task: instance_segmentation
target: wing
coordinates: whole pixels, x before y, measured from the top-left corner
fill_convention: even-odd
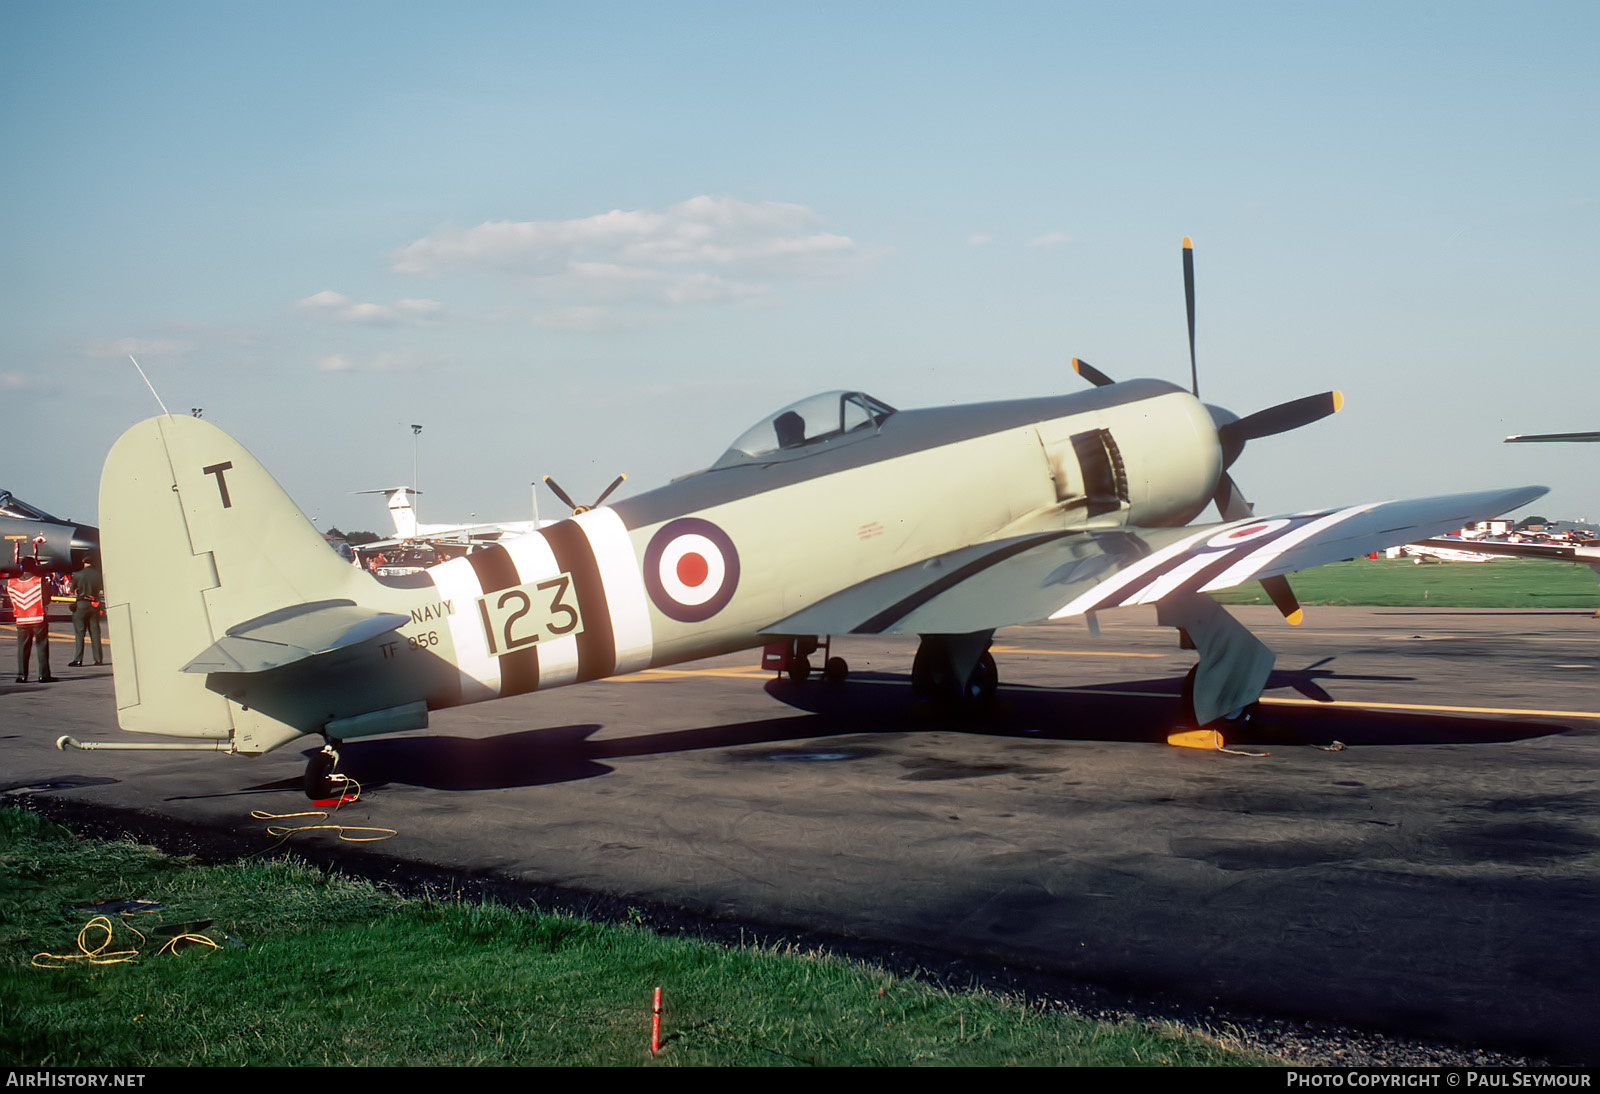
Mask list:
[[[1154,603],[1176,593],[1212,591],[1348,558],[1443,532],[1524,504],[1545,493],[1543,486],[1392,502],[1180,528],[1128,528],[1043,533],[970,546],[869,579],[765,627],[769,634],[962,634],[1129,605]]]

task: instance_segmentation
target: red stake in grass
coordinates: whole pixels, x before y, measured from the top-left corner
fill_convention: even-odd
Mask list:
[[[660,1040],[661,1000],[661,987],[656,987],[654,991],[654,997],[652,1027],[652,1038],[651,1051],[653,1056],[659,1054]]]

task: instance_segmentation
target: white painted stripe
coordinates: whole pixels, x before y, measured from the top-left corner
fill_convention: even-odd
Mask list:
[[[1192,578],[1199,570],[1216,561],[1224,552],[1207,551],[1199,553],[1181,562],[1171,570],[1142,589],[1131,599],[1123,601],[1119,606],[1126,606],[1130,604],[1149,604],[1158,601]]]
[[[1165,565],[1168,561],[1181,555],[1202,538],[1213,536],[1226,529],[1247,523],[1247,521],[1237,521],[1222,528],[1211,526],[1161,550],[1093,587],[1050,615],[1049,619],[1057,619],[1076,614],[1096,606],[1151,570]]]
[[[653,651],[653,636],[646,592],[631,539],[619,516],[612,509],[601,507],[574,517],[590,542],[600,571],[612,620],[616,659],[616,674],[631,672],[649,665]]]
[[[1285,552],[1343,521],[1372,509],[1374,505],[1362,505],[1347,508],[1309,522],[1252,552],[1202,587],[1202,591],[1218,590],[1241,584],[1252,579]]]
[[[469,703],[494,698],[499,695],[501,680],[498,659],[490,656],[477,602],[483,591],[469,560],[461,557],[433,567],[428,571],[442,599],[451,600],[453,611],[447,617],[461,682],[462,702]]]
[[[554,577],[561,572],[545,535],[537,533],[506,540],[504,545],[515,567],[521,584],[532,584]],[[576,679],[578,669],[577,636],[572,635],[563,637],[542,637],[537,646],[540,690],[571,683]],[[575,595],[569,598],[576,603]]]

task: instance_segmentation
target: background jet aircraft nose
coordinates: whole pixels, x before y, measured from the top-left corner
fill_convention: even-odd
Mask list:
[[[94,526],[80,525],[73,525],[74,530],[71,541],[71,549],[75,558],[79,557],[85,553],[98,553],[100,548],[99,539],[99,529]]]

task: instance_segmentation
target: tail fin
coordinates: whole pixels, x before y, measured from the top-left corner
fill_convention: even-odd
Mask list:
[[[231,437],[201,419],[164,415],[133,426],[113,445],[102,474],[99,503],[108,617],[115,640],[114,674],[119,724],[127,730],[231,741],[239,751],[262,752],[305,732],[208,690],[206,674],[184,668],[240,624],[298,605],[361,596],[372,580],[334,553],[262,465]]]
[[[414,539],[417,534],[417,524],[414,509],[409,500],[410,488],[398,488],[391,493],[388,500],[388,506],[394,526],[396,539]]]

